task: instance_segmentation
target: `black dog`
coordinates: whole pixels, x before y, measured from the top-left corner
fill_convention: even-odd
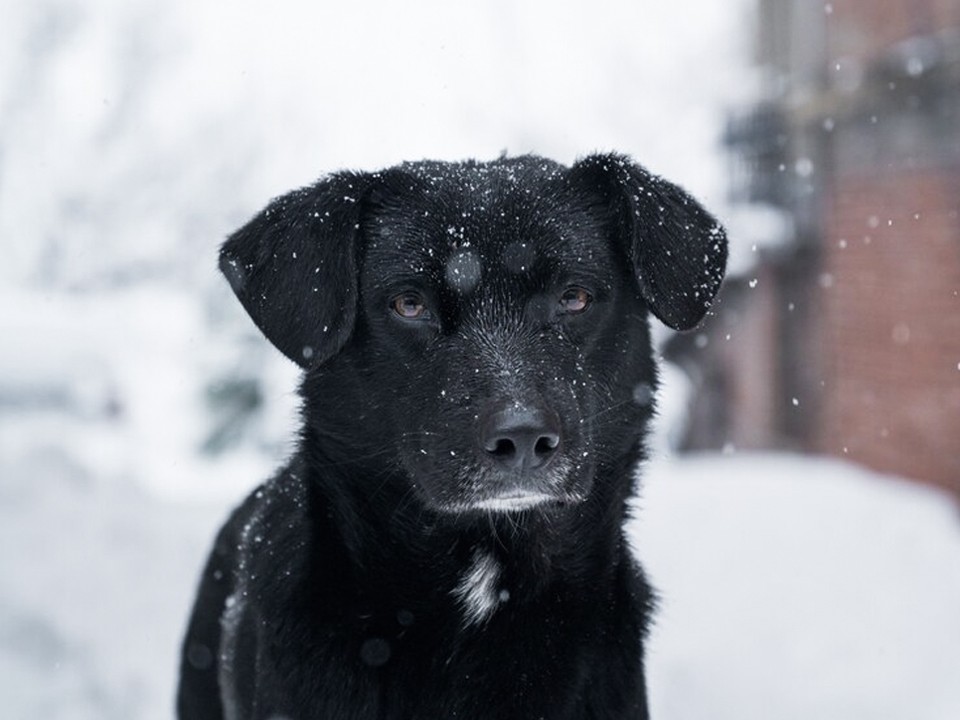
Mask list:
[[[374,174],[341,172],[280,198],[225,242],[220,265],[241,302],[268,339],[303,368],[303,427],[298,450],[286,468],[251,495],[222,529],[206,569],[184,645],[178,704],[180,718],[328,720],[647,718],[642,648],[652,595],[621,532],[657,379],[647,324],[648,311],[673,328],[688,328],[700,321],[719,286],[726,261],[726,238],[715,220],[685,192],[618,155],[589,156],[569,168],[532,155],[483,163],[412,162]]]

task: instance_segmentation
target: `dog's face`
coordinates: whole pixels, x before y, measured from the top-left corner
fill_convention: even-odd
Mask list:
[[[625,255],[609,241],[601,197],[585,203],[583,193],[565,185],[562,171],[549,165],[518,176],[514,167],[456,168],[426,165],[388,174],[374,199],[365,222],[360,291],[363,320],[367,328],[363,353],[391,359],[375,366],[395,395],[384,411],[392,414],[390,441],[398,444],[400,461],[430,506],[451,510],[519,510],[549,502],[576,502],[589,493],[598,447],[596,412],[616,401],[611,395],[623,368],[641,366],[649,353],[642,304]],[[617,353],[630,350],[636,362],[622,363]]]
[[[581,502],[593,493],[597,469],[635,458],[656,382],[647,324],[648,310],[676,328],[699,322],[718,286],[726,258],[725,238],[713,219],[685,193],[617,156],[594,156],[570,168],[528,156],[484,164],[416,163],[369,175],[340,174],[279,199],[225,244],[221,264],[241,300],[268,338],[307,370],[304,386],[307,419],[326,455],[317,461],[361,467],[373,490],[380,478],[401,476],[422,505],[445,513],[544,511]]]

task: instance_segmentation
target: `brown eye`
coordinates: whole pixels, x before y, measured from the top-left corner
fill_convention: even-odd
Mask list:
[[[418,293],[404,293],[394,298],[391,304],[393,311],[402,318],[414,320],[423,318],[427,315],[427,311],[425,303],[423,299]]]
[[[590,305],[592,301],[592,297],[588,291],[582,288],[576,287],[571,287],[566,290],[561,297],[559,303],[561,312],[568,314],[578,314],[584,312]]]

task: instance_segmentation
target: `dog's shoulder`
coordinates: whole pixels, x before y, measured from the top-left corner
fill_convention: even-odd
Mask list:
[[[304,576],[313,539],[311,528],[311,501],[308,482],[298,463],[294,461],[270,479],[253,490],[231,516],[223,530],[217,544],[225,553],[233,556],[234,587],[243,589],[252,601],[259,603],[279,604],[297,590],[298,580]]]

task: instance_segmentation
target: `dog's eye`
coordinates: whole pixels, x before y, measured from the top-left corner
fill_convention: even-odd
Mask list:
[[[566,290],[561,297],[559,303],[561,312],[565,314],[580,314],[587,310],[593,299],[588,291],[579,287],[571,287]]]
[[[429,314],[423,297],[417,293],[412,292],[408,292],[397,296],[392,300],[391,305],[394,312],[399,316],[405,319],[415,320],[425,318]]]

